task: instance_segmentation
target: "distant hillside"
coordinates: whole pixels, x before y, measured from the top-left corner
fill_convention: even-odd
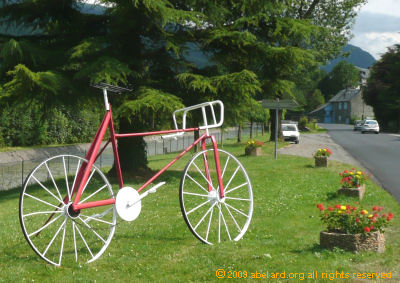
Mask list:
[[[343,54],[347,52],[351,54],[346,58],[340,57],[331,61],[330,64],[328,64],[322,67],[322,69],[328,72],[330,72],[340,61],[344,60],[349,62],[361,68],[368,68],[376,62],[375,58],[369,53],[356,46],[351,45],[349,44],[342,49]]]

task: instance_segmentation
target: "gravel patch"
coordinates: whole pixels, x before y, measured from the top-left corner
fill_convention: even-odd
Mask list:
[[[300,136],[300,144],[291,144],[285,147],[278,150],[278,154],[282,154],[293,155],[311,158],[316,151],[321,148],[329,148],[333,152],[329,159],[335,160],[352,165],[356,167],[364,169],[364,167],[355,159],[341,146],[333,141],[328,133],[322,133],[318,134],[304,134]]]

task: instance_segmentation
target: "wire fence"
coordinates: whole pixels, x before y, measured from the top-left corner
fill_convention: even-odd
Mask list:
[[[2,191],[23,186],[25,180],[33,169],[40,163],[47,159],[42,157],[40,158],[33,158],[18,160],[12,162],[2,163],[0,160],[0,191]],[[186,134],[175,139],[162,139],[160,136],[145,138],[147,156],[161,155],[169,153],[182,151],[193,143],[194,139],[193,133],[184,133]],[[113,165],[114,161],[113,152],[110,144],[103,152],[96,161],[95,164],[98,168],[109,167]],[[212,131],[212,133],[216,138],[219,143],[224,140],[237,138],[237,126],[223,131],[223,133],[219,130]],[[66,147],[62,154],[79,156],[82,157],[86,156],[87,149],[76,147]],[[63,163],[56,166],[51,169],[56,171],[55,176],[62,176],[64,173]],[[66,164],[67,174],[72,173],[73,168],[70,168],[69,163],[69,159],[67,156],[65,160]],[[259,132],[261,132],[261,125],[254,125],[253,130],[255,135]],[[250,127],[245,127],[242,132],[243,135],[248,135],[250,131]],[[40,181],[46,181],[50,176],[42,176]]]

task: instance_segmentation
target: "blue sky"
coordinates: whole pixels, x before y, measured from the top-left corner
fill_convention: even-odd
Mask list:
[[[351,39],[350,43],[359,47],[368,52],[377,59],[379,59],[383,53],[387,52],[387,47],[393,46],[395,44],[400,44],[400,0],[369,0],[367,4],[361,8],[356,20],[353,30],[354,37]]]

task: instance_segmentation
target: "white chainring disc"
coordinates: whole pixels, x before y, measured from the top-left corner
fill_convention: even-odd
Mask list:
[[[126,221],[132,221],[136,219],[139,215],[141,211],[141,202],[139,194],[137,191],[130,187],[124,187],[118,191],[115,204],[116,210],[120,218]]]

